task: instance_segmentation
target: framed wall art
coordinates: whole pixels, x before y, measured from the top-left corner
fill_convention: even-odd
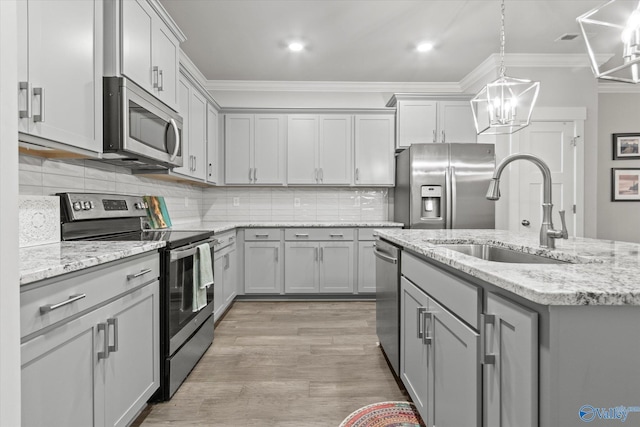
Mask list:
[[[640,201],[639,185],[640,177],[640,169],[628,168],[612,168],[612,192],[611,201]]]
[[[640,133],[613,133],[613,160],[636,159],[640,159]]]

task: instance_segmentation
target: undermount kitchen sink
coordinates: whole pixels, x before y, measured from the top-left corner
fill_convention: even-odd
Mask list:
[[[565,264],[569,262],[537,255],[517,251],[501,247],[484,244],[446,244],[437,246],[443,248],[455,251],[478,258],[489,261],[507,263],[551,264]]]

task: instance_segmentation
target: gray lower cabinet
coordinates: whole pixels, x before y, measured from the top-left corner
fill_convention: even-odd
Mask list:
[[[481,426],[480,395],[481,374],[478,357],[479,343],[479,334],[467,326],[407,279],[403,277],[401,281],[401,379],[428,426]]]
[[[214,246],[214,319],[216,322],[230,306],[237,294],[237,269],[238,267],[236,245],[236,233],[233,231],[216,237],[216,242]]]
[[[375,266],[374,241],[358,241],[358,258],[357,289],[358,293],[376,293]]]
[[[285,293],[319,293],[319,247],[317,242],[285,242]]]
[[[354,244],[350,242],[315,242],[285,242],[285,292],[290,293],[354,293]]]
[[[489,291],[486,299],[485,316],[485,354],[489,355],[484,365],[484,387],[483,391],[485,426],[508,427],[531,427],[538,426],[538,314]]]
[[[244,245],[244,273],[245,283],[244,288],[246,294],[278,294],[282,292],[282,286],[280,241],[268,242],[246,241]]]
[[[159,285],[157,280],[123,296],[104,306],[65,323],[24,342],[21,347],[22,361],[22,422],[24,426],[124,426],[130,423],[159,385]]]

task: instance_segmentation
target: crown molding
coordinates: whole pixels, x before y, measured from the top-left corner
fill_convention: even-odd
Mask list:
[[[184,34],[166,10],[158,0],[148,0],[149,5],[153,8],[160,18],[168,27],[180,43],[184,43],[187,39],[186,35]]]
[[[640,93],[640,84],[638,85],[629,83],[617,82],[604,82],[600,81],[598,84],[598,93],[618,93],[622,94],[626,93],[631,94]]]
[[[205,84],[207,81],[205,77],[197,67],[184,52],[180,48],[179,55],[180,71],[189,78],[192,84],[195,84],[207,98],[207,99],[218,111],[221,107],[206,88]]]
[[[403,92],[453,93],[461,93],[460,84],[453,82],[344,82],[322,81],[254,81],[232,80],[210,80],[204,85],[208,91],[260,91],[271,92],[275,91],[296,92],[384,92],[390,93]]]

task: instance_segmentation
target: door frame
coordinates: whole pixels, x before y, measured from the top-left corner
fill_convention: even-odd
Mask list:
[[[586,107],[538,107],[533,111],[531,122],[573,122],[573,141],[575,145],[574,166],[574,197],[576,208],[575,221],[576,237],[584,237],[584,193],[585,189],[584,182],[584,148],[585,144],[584,137],[584,125],[587,115]],[[519,212],[519,179],[509,179],[507,203],[503,205],[502,215],[506,217],[509,230],[518,230]],[[520,133],[509,135],[508,152],[501,150],[504,155],[514,154],[520,152]],[[515,162],[510,165],[510,176],[519,178],[520,174],[519,163]]]

